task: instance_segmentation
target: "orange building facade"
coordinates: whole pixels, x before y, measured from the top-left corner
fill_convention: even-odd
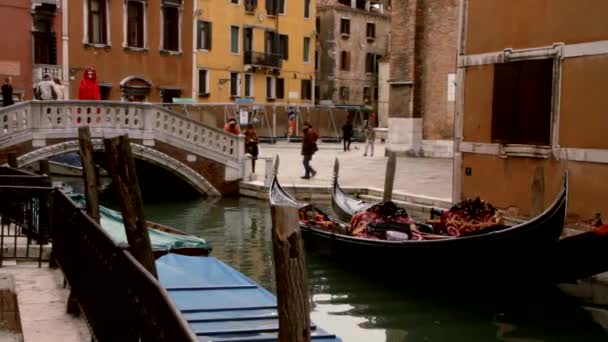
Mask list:
[[[457,79],[457,105],[455,120],[454,201],[479,196],[516,216],[529,217],[550,205],[561,184],[564,173],[569,170],[569,188],[568,217],[570,222],[588,220],[598,213],[608,218],[608,142],[604,135],[608,130],[606,83],[608,76],[608,22],[604,15],[608,10],[608,2],[601,0],[572,1],[568,0],[461,0]]]
[[[33,89],[45,73],[65,83],[63,60],[64,62],[62,38],[64,34],[64,25],[63,7],[65,0],[0,0],[0,47],[0,72],[1,84],[9,76],[13,78],[14,99],[18,101],[29,100],[33,99]]]
[[[193,51],[193,0],[70,0],[69,5],[69,73],[71,98],[78,98],[78,88],[84,69],[89,66],[95,67],[100,87],[102,100],[164,102],[171,102],[172,98],[192,97]]]

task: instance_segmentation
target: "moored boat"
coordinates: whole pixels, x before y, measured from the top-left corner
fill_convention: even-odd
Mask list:
[[[168,253],[172,253],[191,256],[207,256],[212,250],[208,243],[202,238],[189,234],[177,229],[153,222],[147,220],[146,224],[149,234],[153,253],[156,258]],[[122,219],[121,213],[100,205],[101,226],[111,237],[118,245],[128,245],[127,239]],[[86,206],[85,197],[79,194],[69,194],[70,199],[83,209]]]
[[[529,276],[546,278],[553,277],[552,272],[554,251],[564,226],[567,203],[568,185],[566,176],[562,187],[551,206],[539,215],[526,222],[517,225],[485,230],[466,236],[441,236],[436,238],[417,240],[396,241],[373,239],[347,235],[343,229],[326,229],[319,225],[303,221],[300,226],[308,247],[316,248],[337,257],[343,258],[357,267],[370,267],[376,269],[391,269],[396,275],[417,276],[423,275],[427,279],[461,276],[466,277],[495,277]],[[295,201],[280,185],[275,176],[270,190],[272,204],[279,204],[289,202],[303,208],[308,204]],[[343,221],[333,220],[337,226],[346,225]]]
[[[159,280],[194,333],[200,341],[279,341],[279,316],[276,297],[264,288],[243,274],[214,257],[200,258],[177,255],[166,255],[156,260]],[[341,342],[342,339],[311,322],[310,333],[310,341]]]
[[[332,208],[336,214],[341,220],[348,221],[358,212],[366,210],[374,204],[356,198],[346,193],[340,186],[338,181],[339,169],[339,160],[336,158],[334,166],[332,192]]]

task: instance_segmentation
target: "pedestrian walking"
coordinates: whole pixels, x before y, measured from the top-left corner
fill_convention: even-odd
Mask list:
[[[44,74],[42,81],[39,82],[35,90],[35,98],[39,100],[56,100],[58,97],[58,90],[55,83],[54,83],[49,74]]]
[[[318,149],[316,142],[318,138],[318,134],[314,131],[310,123],[305,123],[303,130],[304,137],[303,137],[301,153],[303,157],[303,164],[305,172],[304,176],[300,177],[303,179],[309,179],[313,177],[318,173],[314,170],[310,164],[313,155]]]
[[[11,78],[10,76],[5,79],[5,83],[2,85],[1,89],[3,102],[3,106],[9,106],[13,104],[14,104],[13,97],[12,76]]]
[[[224,131],[230,133],[237,135],[241,134],[240,127],[237,122],[236,118],[232,117],[230,118],[229,118],[227,122],[224,126]]]
[[[352,119],[349,115],[349,118],[348,116],[346,122],[342,127],[343,133],[343,137],[344,151],[350,150],[351,141],[353,134],[353,130]]]
[[[249,124],[244,132],[245,138],[245,151],[251,155],[252,159],[252,173],[255,173],[255,166],[259,151],[258,145],[259,141],[256,131],[252,124]]]
[[[375,117],[375,113],[372,113],[367,121],[366,126],[366,143],[365,150],[363,156],[367,156],[368,150],[368,148],[372,148],[370,152],[372,153],[369,155],[373,157],[374,151],[374,144],[376,136],[376,133],[374,129]]]

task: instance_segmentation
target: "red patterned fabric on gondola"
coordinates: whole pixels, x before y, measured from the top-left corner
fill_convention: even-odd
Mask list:
[[[369,230],[370,225],[384,223],[397,223],[407,225],[414,225],[414,221],[409,216],[405,209],[397,207],[394,203],[389,201],[377,204],[364,211],[358,213],[353,216],[349,229],[349,234],[353,236],[368,238],[383,239],[386,237],[382,235],[376,234]],[[414,229],[409,232],[410,238],[416,240],[421,238],[419,233]]]
[[[468,235],[487,228],[503,224],[503,216],[490,204],[477,198],[474,200],[468,199],[459,203],[441,215],[440,222],[434,225],[435,232],[439,234],[446,233],[452,236],[457,236]]]

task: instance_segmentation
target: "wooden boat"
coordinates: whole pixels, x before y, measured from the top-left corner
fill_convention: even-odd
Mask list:
[[[270,292],[232,267],[213,257],[200,258],[171,254],[160,257],[156,262],[159,281],[179,310],[199,341],[279,341],[279,319],[277,298]],[[311,322],[310,341],[342,342],[342,339]]]
[[[554,252],[564,225],[567,205],[568,184],[566,175],[561,189],[551,206],[539,215],[524,223],[494,231],[482,232],[475,235],[421,240],[393,241],[362,238],[328,231],[314,225],[300,224],[301,230],[307,246],[340,258],[344,258],[357,268],[366,267],[377,269],[389,268],[398,275],[417,276],[423,275],[428,280],[436,278],[465,277],[503,278],[512,275],[549,278],[554,276],[552,272]],[[275,176],[270,189],[270,197],[272,205],[290,204],[301,208],[309,204],[296,201],[280,185]],[[344,223],[337,220],[338,225]]]
[[[605,257],[606,250],[608,250],[608,234],[598,232],[594,230],[564,238],[559,241],[554,252],[556,261],[556,266],[554,271],[556,282],[574,282],[579,279],[587,278],[608,271],[608,262]]]
[[[208,256],[212,249],[204,239],[184,232],[180,230],[150,221],[146,221],[146,225],[150,238],[153,253],[155,258],[170,253],[192,256]],[[101,227],[117,244],[128,246],[127,238],[124,229],[121,213],[100,205]],[[82,208],[86,207],[85,199],[83,195],[71,193],[67,195],[75,204]]]
[[[367,202],[356,198],[346,193],[340,186],[338,181],[339,169],[339,162],[337,158],[335,161],[334,168],[332,192],[332,208],[336,214],[341,220],[348,221],[359,211],[363,211],[371,207],[374,203]]]

